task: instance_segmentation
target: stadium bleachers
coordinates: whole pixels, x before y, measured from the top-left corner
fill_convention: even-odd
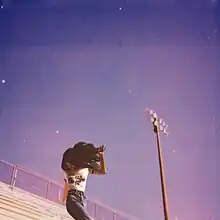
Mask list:
[[[54,219],[59,220],[64,220],[71,219],[68,214],[63,207],[59,205],[34,195],[28,193],[22,190],[18,189],[13,189],[9,186],[3,183],[0,183],[0,219],[3,220],[15,219],[18,220],[31,220],[29,219],[38,220],[46,220],[44,219],[50,220]]]
[[[13,165],[6,162],[0,160],[0,220],[66,220],[71,219],[61,202],[61,197],[63,190],[61,185],[45,178],[32,172],[17,165]],[[94,201],[88,200],[86,206],[87,210],[91,217],[95,220],[137,220],[118,211],[112,209],[100,203]]]

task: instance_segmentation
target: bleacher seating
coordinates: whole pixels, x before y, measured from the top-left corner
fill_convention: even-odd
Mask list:
[[[18,165],[13,165],[1,160],[0,161],[0,220],[44,220],[65,220],[72,219],[68,214],[61,202],[61,196],[63,192],[63,188],[60,184],[45,178]],[[87,200],[86,208],[89,214],[93,219],[98,220],[138,220],[125,214],[106,206],[99,202],[95,201]]]
[[[15,188],[12,189],[9,185],[0,182],[0,220],[56,220],[66,220],[71,219],[65,209],[65,208],[57,204],[29,193],[25,191]]]

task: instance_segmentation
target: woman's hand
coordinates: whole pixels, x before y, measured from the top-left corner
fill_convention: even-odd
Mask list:
[[[99,156],[100,162],[99,160],[100,164],[100,168],[97,170],[93,170],[93,174],[96,174],[101,175],[106,174],[106,167],[104,157],[104,152],[106,149],[107,148],[103,145],[98,148],[97,149],[99,155],[101,156]]]
[[[98,148],[98,152],[99,154],[103,154],[106,149],[106,146],[103,145]]]

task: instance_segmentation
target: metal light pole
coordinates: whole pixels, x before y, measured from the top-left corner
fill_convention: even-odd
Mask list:
[[[163,206],[164,214],[164,218],[165,220],[169,220],[168,209],[168,205],[166,189],[165,180],[163,163],[162,152],[160,144],[160,138],[159,133],[160,131],[167,135],[169,135],[168,134],[167,130],[168,126],[163,119],[159,119],[154,111],[149,109],[146,109],[146,111],[149,116],[153,126],[153,130],[156,135],[157,147],[159,164],[160,174],[161,186],[162,194]]]

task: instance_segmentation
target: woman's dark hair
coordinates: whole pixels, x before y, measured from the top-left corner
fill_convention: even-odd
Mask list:
[[[63,156],[61,166],[62,170],[66,171],[66,173],[70,169],[68,165],[69,163],[77,168],[81,168],[86,167],[90,168],[90,166],[98,166],[97,162],[99,161],[98,147],[97,149],[93,144],[84,142],[77,142],[72,148],[68,148],[63,154]]]

